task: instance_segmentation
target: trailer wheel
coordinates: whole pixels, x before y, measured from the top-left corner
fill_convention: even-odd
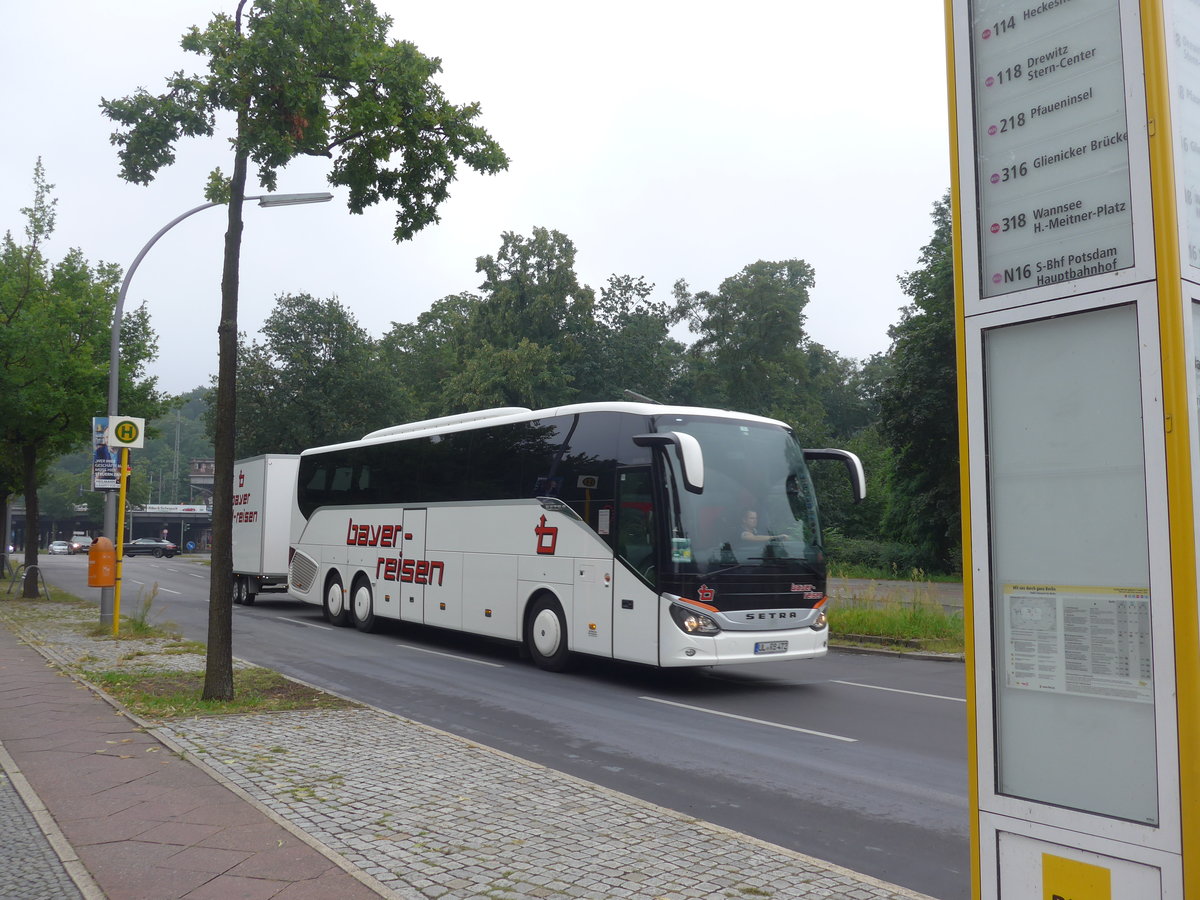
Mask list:
[[[244,603],[245,581],[243,576],[233,576],[232,591],[232,600],[235,605],[240,605]]]
[[[534,600],[526,617],[525,638],[526,647],[535,665],[545,670],[559,672],[565,671],[569,665],[568,635],[564,613],[556,598],[549,594],[544,594]]]
[[[372,590],[368,579],[360,575],[355,580],[352,591],[351,609],[354,625],[358,630],[369,633],[374,631],[378,622],[373,611],[373,601]]]
[[[336,626],[345,626],[349,624],[349,612],[347,608],[345,592],[339,575],[335,571],[326,581],[323,607],[324,615],[327,621]]]
[[[256,595],[251,589],[251,581],[249,576],[243,577],[243,605],[250,606],[254,605],[256,599]]]

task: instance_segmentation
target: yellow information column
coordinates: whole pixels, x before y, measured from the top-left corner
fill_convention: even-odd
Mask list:
[[[957,309],[970,716],[972,868],[975,897],[1080,900],[1200,897],[1200,623],[1197,616],[1198,398],[1200,303],[1200,2],[1180,0],[948,0]]]

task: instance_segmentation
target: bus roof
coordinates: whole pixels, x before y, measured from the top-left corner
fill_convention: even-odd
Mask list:
[[[369,433],[359,440],[306,449],[300,455],[306,455],[432,435],[474,430],[482,428],[587,412],[617,412],[648,416],[677,415],[703,416],[789,427],[782,421],[756,415],[709,408],[665,405],[635,402],[615,401],[611,402],[585,402],[538,410],[516,407],[504,407],[437,418],[385,428]]]

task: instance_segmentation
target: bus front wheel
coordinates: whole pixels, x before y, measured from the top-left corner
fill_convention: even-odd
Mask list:
[[[564,614],[558,601],[553,596],[543,595],[534,601],[527,618],[525,633],[526,647],[535,665],[545,670],[559,672],[567,670],[569,657],[567,629]]]
[[[349,624],[349,611],[347,607],[345,593],[339,575],[333,574],[326,583],[323,609],[326,620],[335,626],[344,626]]]
[[[352,592],[351,610],[354,624],[357,629],[368,633],[374,631],[377,623],[373,608],[372,590],[369,581],[361,576],[355,580]]]

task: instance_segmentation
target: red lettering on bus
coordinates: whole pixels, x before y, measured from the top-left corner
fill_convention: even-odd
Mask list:
[[[416,560],[399,557],[378,557],[376,563],[376,580],[380,580],[442,586],[444,579],[444,562],[437,560]]]
[[[399,526],[393,525],[356,525],[351,518],[348,525],[346,544],[353,546],[379,546],[393,548],[397,546],[397,538],[401,530]]]

